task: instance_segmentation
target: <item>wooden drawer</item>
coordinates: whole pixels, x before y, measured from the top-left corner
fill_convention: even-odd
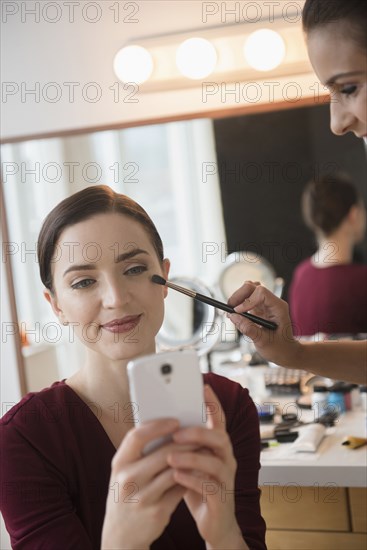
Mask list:
[[[266,539],[268,550],[358,550],[366,550],[367,546],[367,535],[363,534],[349,533],[316,532],[294,531],[270,531],[267,532]]]
[[[352,529],[354,532],[367,533],[367,488],[348,488],[349,498],[351,513]]]
[[[348,509],[347,489],[335,486],[325,487],[302,487],[295,484],[290,484],[284,487],[276,486],[262,486],[261,506],[262,514],[266,522],[268,529],[286,530],[338,531],[350,531],[350,525]]]

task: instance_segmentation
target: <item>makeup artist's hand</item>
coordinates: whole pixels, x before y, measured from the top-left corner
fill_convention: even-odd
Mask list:
[[[242,316],[234,314],[229,314],[228,316],[240,332],[251,339],[254,343],[258,352],[266,359],[285,366],[289,365],[296,364],[300,346],[299,342],[294,338],[292,328],[288,304],[283,300],[277,297],[267,289],[258,283],[246,281],[244,285],[233,294],[228,301],[231,306],[235,308],[238,313],[249,312],[279,324],[275,331],[267,330]]]
[[[194,427],[182,428],[174,433],[173,438],[176,443],[197,445],[202,448],[192,452],[178,450],[168,455],[168,463],[175,469],[173,474],[175,481],[186,488],[184,499],[195,521],[201,536],[206,542],[208,549],[220,548],[222,549],[235,548],[239,550],[248,548],[243,538],[235,516],[235,476],[237,465],[234,456],[230,439],[227,433],[224,413],[220,403],[210,386],[205,386],[205,398],[207,410],[207,418],[206,427]]]
[[[108,497],[102,535],[101,549],[113,549],[128,548],[132,550],[141,550],[148,549],[153,541],[159,537],[169,522],[172,514],[184,495],[186,489],[178,484],[174,477],[174,472],[167,462],[167,455],[183,447],[175,443],[169,443],[144,456],[143,449],[147,443],[161,436],[172,435],[179,426],[179,422],[174,419],[163,419],[143,423],[138,427],[131,429],[124,438],[112,461],[112,466]]]

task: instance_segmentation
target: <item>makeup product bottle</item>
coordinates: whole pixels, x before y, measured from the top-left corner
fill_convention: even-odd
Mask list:
[[[351,397],[351,402],[352,410],[354,410],[358,408],[360,404],[360,389],[358,385],[359,384],[352,384]]]
[[[314,412],[314,419],[317,420],[321,415],[325,413],[327,409],[329,392],[327,387],[323,385],[313,385],[313,392],[311,396],[311,408]]]
[[[366,385],[362,385],[359,389],[360,389],[360,401],[362,410],[366,412],[367,410],[367,387]]]
[[[343,385],[344,395],[345,407],[347,411],[352,410],[352,396],[353,384],[350,384],[346,383],[344,384]]]
[[[344,395],[344,388],[339,384],[335,384],[329,388],[328,404],[327,405],[329,409],[333,409],[340,414],[346,412],[346,409]]]

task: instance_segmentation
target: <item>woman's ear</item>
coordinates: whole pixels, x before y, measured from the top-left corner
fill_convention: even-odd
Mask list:
[[[170,269],[170,263],[169,259],[165,258],[163,261],[162,269],[163,275],[163,276],[167,281],[169,273]],[[164,291],[164,297],[165,299],[168,293],[168,287],[166,286],[163,287]]]
[[[63,325],[67,325],[68,323],[64,316],[63,312],[59,307],[58,302],[56,297],[50,290],[46,289],[45,289],[43,293],[45,298],[50,304],[52,308],[53,311]]]
[[[357,205],[352,205],[347,215],[347,217],[350,222],[354,224],[357,220],[359,216],[360,207]]]
[[[365,232],[366,226],[366,211],[365,207],[363,203],[359,203],[352,206],[348,214],[348,220],[351,226],[355,240],[355,244],[363,240]]]

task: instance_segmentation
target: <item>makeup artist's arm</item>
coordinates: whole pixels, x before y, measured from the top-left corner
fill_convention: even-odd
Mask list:
[[[335,379],[346,380],[360,384],[366,384],[367,370],[367,341],[345,341],[313,342],[301,343],[294,338],[289,313],[288,304],[277,297],[263,286],[253,283],[247,282],[230,297],[229,304],[236,308],[238,313],[249,311],[277,323],[279,328],[275,331],[270,331],[259,327],[242,316],[230,314],[229,317],[241,333],[252,339],[258,351],[264,358],[282,366],[306,370],[319,375]]]

